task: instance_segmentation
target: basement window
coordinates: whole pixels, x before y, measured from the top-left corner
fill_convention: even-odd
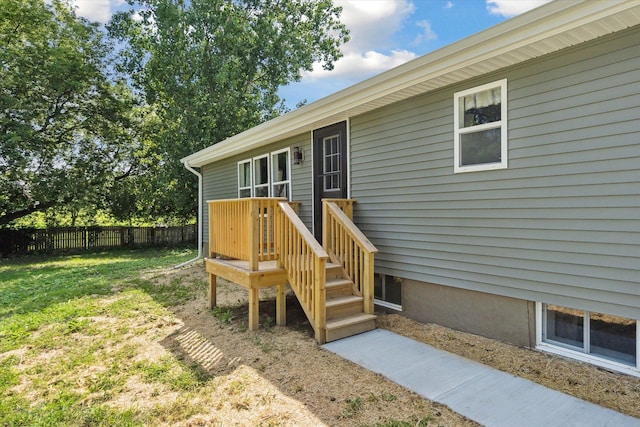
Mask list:
[[[499,81],[456,93],[454,95],[454,169],[455,173],[507,168],[507,79]]]
[[[402,297],[401,286],[402,282],[401,279],[389,275],[379,274],[374,274],[374,303],[378,305],[396,310],[402,310]]]
[[[640,376],[640,371],[638,363],[638,343],[637,338],[639,326],[638,320],[594,312],[575,309],[551,304],[540,304],[541,334],[538,341],[541,348],[566,356],[590,362],[594,364]]]

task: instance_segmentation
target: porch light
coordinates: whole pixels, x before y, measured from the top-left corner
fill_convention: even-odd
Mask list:
[[[294,146],[293,149],[293,165],[297,165],[301,164],[304,160],[304,153],[301,147],[299,146]]]

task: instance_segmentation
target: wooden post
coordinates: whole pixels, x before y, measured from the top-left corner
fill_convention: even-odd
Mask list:
[[[313,274],[313,293],[314,301],[315,323],[315,339],[320,344],[324,344],[326,340],[326,259],[314,257]]]
[[[214,243],[214,239],[215,237],[213,227],[214,229],[213,221],[214,219],[213,204],[210,200],[208,203],[208,233],[209,235],[207,252],[209,257],[214,258],[215,256],[213,251]]]
[[[286,284],[282,284],[277,286],[276,295],[276,325],[281,326],[286,326]]]
[[[362,290],[363,295],[364,311],[367,314],[374,314],[374,292],[373,288],[374,276],[374,253],[368,253],[365,255]]]
[[[259,255],[258,251],[260,238],[259,233],[260,229],[259,224],[259,206],[257,200],[251,200],[250,205],[248,222],[249,236],[250,241],[248,258],[249,264],[249,269],[256,272],[259,268]]]
[[[255,288],[249,288],[249,321],[248,328],[251,332],[259,329],[259,289]]]
[[[214,308],[217,304],[217,277],[213,274],[209,274],[209,280],[208,303],[208,308],[210,309]]]
[[[329,227],[328,208],[327,201],[323,199],[322,204],[322,219],[321,217],[322,225],[322,244],[325,248],[329,245],[328,236],[328,225]]]

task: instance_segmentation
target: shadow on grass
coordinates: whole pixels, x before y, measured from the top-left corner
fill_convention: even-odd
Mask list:
[[[41,311],[50,306],[76,298],[92,295],[106,295],[112,292],[112,285],[118,281],[125,281],[143,269],[148,268],[158,263],[157,259],[168,258],[166,250],[122,250],[102,251],[80,255],[47,257],[43,256],[36,256],[0,262],[0,319],[18,314],[25,314]]]

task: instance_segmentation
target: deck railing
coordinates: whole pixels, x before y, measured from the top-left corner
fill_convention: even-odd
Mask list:
[[[373,292],[374,266],[374,255],[378,252],[375,247],[356,226],[335,200],[323,200],[323,244],[332,261],[341,264],[346,274],[354,284],[354,294],[364,297],[364,312],[372,315],[374,311]],[[345,206],[352,207],[351,202]]]
[[[274,237],[274,212],[278,207],[278,203],[286,199],[272,198],[248,198],[244,199],[236,199],[209,201],[209,256],[219,255],[230,258],[248,261],[251,270],[257,270],[259,261],[268,261],[276,259]]]
[[[344,212],[350,220],[353,220],[353,206],[356,201],[353,199],[335,199],[329,198],[327,199],[322,199],[323,202],[332,202]]]
[[[377,250],[352,222],[353,201],[340,199],[323,200],[323,234],[324,248],[314,237],[296,213],[297,204],[278,198],[248,198],[240,199],[209,201],[209,257],[219,256],[248,261],[250,270],[259,270],[259,261],[277,261],[278,265],[286,270],[289,283],[314,328],[316,340],[321,343],[326,342],[326,265],[329,260],[339,263],[348,277],[354,284],[354,294],[364,297],[364,313],[373,314],[373,258]]]
[[[276,251],[280,256],[278,262],[287,272],[289,283],[301,304],[314,329],[316,341],[323,344],[326,340],[324,328],[326,323],[326,312],[325,308],[326,296],[326,264],[329,257],[326,252],[313,236],[288,203],[280,202],[279,209],[275,211]]]

